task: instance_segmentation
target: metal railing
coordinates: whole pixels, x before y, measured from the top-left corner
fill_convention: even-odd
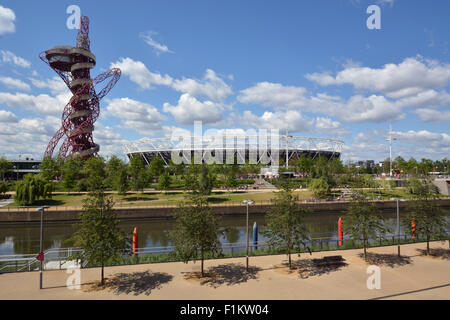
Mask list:
[[[362,240],[358,240],[350,238],[345,238],[341,240],[332,238],[314,238],[305,241],[303,247],[298,251],[291,252],[293,253],[342,250],[362,248]],[[169,254],[174,250],[174,246],[165,246],[163,247],[151,247],[137,248],[136,255],[133,257],[130,252],[124,253],[124,262],[119,264],[124,265],[144,263],[179,261],[175,259],[169,259]],[[36,258],[37,254],[26,254],[22,255],[8,255],[0,256],[0,273],[15,272],[34,271],[39,269],[39,262]],[[74,265],[66,259],[75,253],[83,250],[79,248],[53,248],[45,251],[43,264],[44,270],[65,269]],[[223,258],[242,257],[246,255],[246,242],[238,242],[234,243],[222,243],[221,247],[222,251],[221,255],[206,256],[207,259],[214,258]],[[249,249],[249,255],[253,256],[260,255],[264,255],[283,254],[285,251],[272,248],[268,242],[259,241],[255,244],[250,240]],[[397,235],[390,235],[386,237],[380,237],[376,239],[370,239],[369,243],[369,247],[390,246],[397,245],[398,240]],[[400,236],[402,245],[405,244],[425,242],[425,239],[411,239],[410,235],[402,234]],[[450,233],[444,238],[432,240],[450,241]],[[87,262],[83,262],[80,267],[91,267]],[[160,259],[153,259],[156,255],[160,255]]]

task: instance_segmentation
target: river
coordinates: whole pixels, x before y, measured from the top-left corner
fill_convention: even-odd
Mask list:
[[[39,252],[40,227],[38,223],[32,225],[0,225],[0,255],[17,254],[33,254]],[[139,247],[164,247],[170,245],[170,241],[168,237],[167,232],[173,229],[175,220],[170,219],[166,220],[124,221],[119,225],[126,232],[131,234],[136,226],[139,232]],[[334,212],[336,213],[316,213],[308,214],[305,221],[311,237],[334,240],[338,238],[337,229],[338,218],[344,213]],[[76,229],[72,224],[44,224],[44,250],[52,248],[58,248],[71,246],[66,240],[72,236]],[[246,218],[244,214],[243,216],[227,216],[221,218],[221,226],[229,230],[221,238],[221,243],[244,243],[246,239],[245,227],[246,223]],[[252,235],[253,223],[256,221],[258,225],[258,235],[259,241],[265,241],[263,234],[265,223],[265,219],[263,215],[250,215],[249,220],[249,233],[250,243],[252,240]],[[395,231],[396,227],[396,212],[391,210],[382,212],[385,219],[386,225]],[[403,228],[401,228],[401,234],[403,234]]]

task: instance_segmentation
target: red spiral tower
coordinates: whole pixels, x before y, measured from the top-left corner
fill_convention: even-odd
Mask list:
[[[65,159],[68,155],[80,156],[85,159],[97,153],[100,148],[98,144],[94,143],[93,138],[94,124],[99,115],[100,109],[99,102],[114,86],[120,78],[121,72],[119,68],[113,68],[92,79],[89,71],[96,65],[96,56],[90,51],[89,28],[89,18],[83,15],[80,20],[80,27],[76,41],[76,47],[68,46],[56,46],[40,54],[40,59],[49,65],[63,80],[71,91],[73,95],[64,109],[62,116],[62,125],[52,138],[47,147],[45,152],[44,157],[51,157],[56,147],[62,138],[65,137],[59,151],[59,155]],[[97,93],[95,87],[106,80],[108,80],[105,86]]]

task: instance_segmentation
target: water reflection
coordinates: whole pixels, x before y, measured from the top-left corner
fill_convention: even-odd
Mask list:
[[[18,226],[0,226],[0,255],[13,254],[33,254],[39,252],[40,226],[38,225]],[[139,247],[164,247],[170,245],[170,241],[168,237],[168,232],[172,230],[174,224],[174,220],[152,220],[148,221],[125,221],[120,224],[125,232],[132,234],[134,227],[138,227],[139,235]],[[312,238],[316,238],[335,240],[337,239],[337,225],[338,219],[344,213],[313,213],[306,216],[306,224]],[[68,246],[66,241],[76,230],[71,224],[46,224],[44,230],[44,249],[65,247]],[[225,231],[220,240],[224,243],[242,243],[246,242],[246,234],[245,230],[246,220],[245,216],[223,217],[221,224]],[[263,234],[265,227],[265,220],[264,216],[258,215],[250,215],[249,222],[249,233],[250,243],[252,242],[253,222],[256,221],[258,225],[258,239],[263,242],[266,240]],[[386,211],[382,213],[385,218],[387,226],[396,231],[396,211]]]

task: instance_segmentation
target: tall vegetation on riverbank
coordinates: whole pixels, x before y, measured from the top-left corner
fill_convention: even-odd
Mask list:
[[[119,221],[116,217],[115,213],[112,209],[114,203],[111,197],[106,195],[102,189],[97,189],[89,194],[88,198],[84,200],[83,206],[83,210],[80,214],[81,223],[79,225],[79,230],[77,230],[71,240],[74,246],[82,248],[82,251],[78,252],[68,259],[82,262],[86,261],[91,264],[101,266],[101,272],[100,283],[104,286],[104,267],[107,262],[116,262],[121,260],[124,254],[128,254],[131,246],[130,237],[123,232],[119,227]]]
[[[292,269],[291,253],[296,250],[299,251],[301,246],[306,246],[306,241],[310,238],[305,223],[305,215],[310,211],[298,204],[298,200],[293,194],[287,185],[285,189],[277,193],[274,203],[271,209],[265,217],[266,223],[266,229],[264,234],[268,239],[268,245],[277,250],[285,250],[288,256],[288,264],[290,269]]]
[[[204,262],[206,255],[221,255],[221,245],[219,239],[221,233],[219,229],[219,221],[217,216],[213,215],[211,209],[208,205],[205,197],[198,193],[190,194],[190,199],[188,203],[181,203],[175,214],[175,227],[169,236],[174,247],[172,255],[186,263],[192,259],[201,261],[201,276],[205,277],[204,266]]]
[[[429,243],[432,237],[445,238],[447,229],[449,228],[446,217],[446,213],[440,205],[435,201],[436,197],[436,191],[433,185],[428,181],[414,181],[413,189],[418,199],[409,203],[408,202],[407,213],[404,217],[403,222],[405,229],[410,233],[412,237],[422,237],[426,239],[427,246],[426,253],[430,253]]]
[[[379,209],[375,205],[374,203],[370,202],[363,196],[359,195],[355,195],[349,206],[343,219],[343,224],[344,234],[350,235],[352,239],[358,241],[358,240],[362,241],[364,252],[364,259],[367,259],[367,248],[369,244],[369,240],[372,239],[383,238],[386,233],[390,230],[385,226],[384,219]]]

